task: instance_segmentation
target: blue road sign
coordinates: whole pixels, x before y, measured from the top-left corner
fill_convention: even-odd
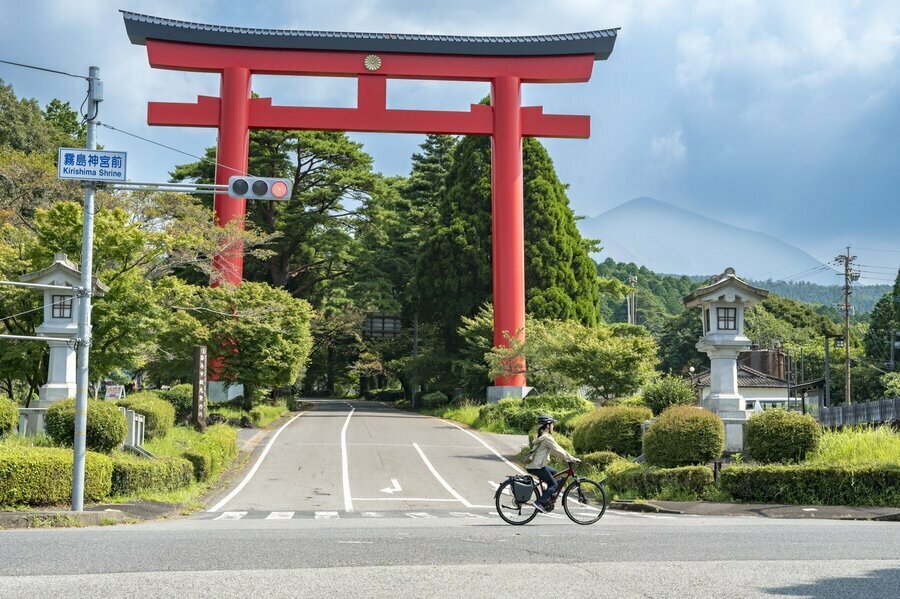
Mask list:
[[[102,150],[92,150],[81,148],[64,148],[60,147],[58,157],[58,179],[68,179],[98,181],[111,181],[124,182],[126,178],[126,152],[121,152]]]

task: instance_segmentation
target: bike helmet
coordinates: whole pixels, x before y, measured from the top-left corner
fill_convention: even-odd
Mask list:
[[[541,426],[555,423],[556,421],[552,416],[548,415],[540,415],[537,419],[537,425]]]

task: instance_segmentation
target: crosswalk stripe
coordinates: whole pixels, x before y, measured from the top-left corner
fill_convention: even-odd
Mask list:
[[[269,520],[289,520],[293,518],[295,512],[291,511],[283,512],[285,511],[275,511],[277,512],[272,512],[264,519]]]
[[[315,511],[315,519],[340,519],[339,513],[336,511]]]
[[[432,519],[437,517],[431,514],[424,512],[413,512],[411,513],[407,513],[406,515],[411,518],[418,519]]]
[[[240,512],[223,512],[222,514],[215,518],[215,520],[239,520],[249,513],[245,511]]]

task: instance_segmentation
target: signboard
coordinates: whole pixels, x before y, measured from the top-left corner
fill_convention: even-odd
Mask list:
[[[125,394],[124,385],[107,385],[105,389],[105,394],[104,396],[105,400],[116,400],[124,398]]]
[[[366,337],[373,338],[391,338],[399,336],[403,333],[401,317],[397,316],[376,313],[365,316],[365,319],[363,332]]]
[[[195,346],[194,357],[193,403],[192,416],[192,422],[199,430],[204,431],[206,427],[207,407],[207,379],[208,363],[207,348],[204,346]]]
[[[124,182],[126,178],[126,152],[121,152],[102,150],[92,150],[81,148],[64,148],[60,147],[58,155],[58,178],[79,180]]]

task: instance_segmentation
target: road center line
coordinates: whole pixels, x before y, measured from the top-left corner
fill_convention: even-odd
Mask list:
[[[353,511],[353,506],[350,488],[347,445],[346,436],[348,425],[355,409],[352,405],[348,404],[352,408],[346,419],[341,432],[342,469],[343,492],[344,498],[344,507],[347,512]]]
[[[430,462],[417,443],[413,443],[413,445],[428,468],[441,485],[454,497],[466,507],[469,508],[474,507],[458,493],[443,479]]]
[[[236,488],[218,503],[206,511],[209,512],[216,512],[220,510],[230,501],[246,486],[256,473],[266,457],[274,443],[283,430],[295,420],[306,412],[300,412],[280,427],[270,439],[257,461],[245,477]]]
[[[463,432],[469,435],[480,443],[506,464],[521,474],[526,474],[523,470],[508,460],[495,449],[483,440],[468,430],[451,421],[440,419],[444,423],[454,426]]]

